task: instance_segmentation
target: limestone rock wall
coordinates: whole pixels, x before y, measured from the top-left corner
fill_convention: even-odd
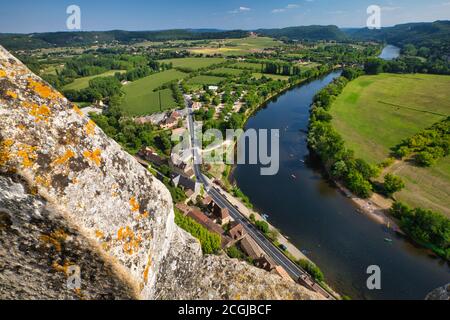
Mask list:
[[[229,299],[246,298],[321,298],[298,285],[286,283],[278,277],[225,257],[203,257],[198,242],[176,226],[170,194],[162,184],[110,139],[89,119],[83,116],[78,108],[32,73],[19,61],[0,46],[0,231],[1,235],[0,266],[9,272],[9,280],[0,275],[0,284],[6,283],[8,290],[0,290],[0,297],[43,297],[62,298],[68,296],[91,298],[133,298],[158,299],[213,298]],[[65,288],[58,291],[58,283],[64,288],[65,266],[79,264],[85,285],[84,292],[67,293]],[[36,283],[22,292],[19,283],[24,279]],[[52,289],[44,286],[45,273],[54,278]]]

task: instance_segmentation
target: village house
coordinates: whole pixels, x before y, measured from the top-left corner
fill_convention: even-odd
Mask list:
[[[186,204],[181,202],[179,204],[178,202],[175,206],[184,216],[188,215],[189,212],[192,208]]]
[[[170,168],[175,172],[180,175],[183,175],[187,177],[193,177],[194,175],[194,171],[192,165],[190,164],[192,157],[192,153],[190,152],[183,152],[182,155],[181,155],[177,153],[172,153],[169,164]]]
[[[200,102],[193,102],[191,107],[192,107],[193,110],[196,111],[201,109],[202,107],[202,103]]]
[[[170,115],[160,126],[163,129],[172,129],[178,126],[179,121],[182,117],[181,116],[177,111],[173,111]]]
[[[241,240],[240,245],[241,248],[245,254],[253,260],[256,260],[260,258],[264,255],[264,251],[262,249],[250,235],[247,235]]]
[[[188,216],[197,222],[210,231],[217,234],[222,235],[224,231],[221,227],[216,224],[197,208],[191,208],[191,209],[187,215]]]
[[[256,267],[263,269],[270,272],[271,271],[277,266],[274,260],[266,255],[264,255],[258,259],[255,260],[254,263]]]
[[[245,229],[242,224],[234,222],[235,223],[231,223],[231,227],[228,233],[234,241],[238,241],[242,239],[247,233],[245,230]]]
[[[160,156],[152,149],[148,147],[144,147],[138,152],[138,156],[149,162],[158,166],[166,165],[168,163],[167,160]]]
[[[213,207],[212,211],[212,215],[215,220],[217,224],[219,224],[223,226],[231,222],[231,217],[227,208],[223,208],[216,204],[214,204]]]
[[[172,180],[172,181],[176,187],[180,187],[181,188],[185,191],[186,195],[189,199],[195,199],[200,193],[201,188],[201,184],[200,184],[193,180],[182,175],[176,175]]]
[[[295,282],[289,275],[286,270],[282,267],[278,265],[272,270],[272,274],[273,273],[278,275],[285,280],[289,281],[290,282]]]
[[[206,196],[202,201],[203,206],[209,209],[214,205],[214,202],[211,196]]]

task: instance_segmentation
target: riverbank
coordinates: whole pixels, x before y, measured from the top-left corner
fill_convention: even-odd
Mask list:
[[[248,165],[239,165],[232,173],[233,179],[255,206],[255,211],[269,215],[270,224],[277,227],[288,240],[318,265],[326,276],[326,281],[339,292],[349,296],[353,299],[423,299],[428,292],[448,282],[450,269],[427,250],[422,249],[379,222],[374,223],[375,219],[381,221],[378,216],[369,217],[350,199],[328,179],[324,179],[324,173],[319,163],[312,158],[305,139],[309,123],[310,108],[314,95],[341,74],[336,72],[322,78],[285,93],[249,119],[246,129],[257,129],[288,128],[280,133],[280,171],[276,176],[264,177],[260,175],[260,166]],[[368,290],[366,285],[367,277],[366,270],[368,266],[377,264],[383,271],[383,290]],[[292,174],[298,178],[293,180]],[[392,242],[384,241],[391,238]]]

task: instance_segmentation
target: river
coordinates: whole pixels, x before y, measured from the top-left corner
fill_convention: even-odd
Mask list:
[[[386,60],[392,60],[398,58],[400,55],[400,48],[397,47],[392,45],[388,45],[386,46],[385,46],[380,55],[379,58]]]
[[[450,266],[440,259],[430,256],[428,252],[416,247],[391,231],[358,212],[352,202],[338,191],[330,182],[324,179],[316,160],[311,160],[306,140],[306,132],[309,120],[309,109],[315,93],[339,76],[340,72],[333,72],[327,76],[290,90],[271,102],[249,119],[246,128],[263,129],[280,129],[280,170],[276,176],[261,176],[259,165],[238,165],[234,172],[234,178],[237,184],[253,203],[258,212],[269,215],[269,221],[310,257],[323,271],[329,284],[339,292],[355,299],[423,299],[431,290],[450,282]],[[381,269],[381,290],[368,290],[366,284],[367,277],[366,270],[369,265],[378,265]],[[387,237],[393,239],[392,243],[384,242]]]

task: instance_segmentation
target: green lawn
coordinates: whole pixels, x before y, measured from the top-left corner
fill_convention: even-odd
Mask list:
[[[172,63],[174,68],[185,68],[190,69],[194,71],[211,66],[212,65],[222,63],[226,61],[222,58],[180,58],[176,59],[160,60],[160,62],[167,63]]]
[[[192,78],[188,80],[187,84],[190,85],[216,85],[225,80],[225,78],[221,77],[204,75],[200,75]]]
[[[173,69],[155,74],[149,76],[131,83],[123,87],[123,89],[125,96],[121,107],[133,115],[141,115],[154,113],[160,111],[159,96],[159,92],[154,92],[153,90],[159,87],[163,84],[171,81],[184,78],[187,74]],[[172,96],[172,92],[170,89],[161,90],[161,102],[163,110],[172,108],[177,105]]]
[[[391,148],[405,139],[443,119],[446,115],[450,115],[450,77],[433,75],[404,75],[382,74],[377,76],[363,76],[354,81],[350,82],[343,92],[334,103],[331,109],[333,117],[333,124],[346,141],[347,145],[355,151],[356,156],[364,159],[373,164],[379,163],[389,156]]]
[[[331,110],[333,117],[333,125],[343,137],[349,147],[355,151],[355,155],[368,161],[373,164],[378,164],[388,157],[390,153],[390,148],[398,144],[404,139],[409,137],[443,119],[445,115],[450,115],[450,76],[426,75],[419,74],[407,75],[382,74],[377,76],[363,76],[351,82],[333,104]],[[405,182],[406,188],[395,197],[413,207],[420,207],[433,210],[450,216],[450,157],[446,157],[430,168],[420,168],[406,161],[399,162],[387,169],[386,173],[391,172],[401,177]]]
[[[252,76],[257,79],[259,79],[263,76],[270,78],[274,80],[288,80],[289,78],[288,76],[280,75],[267,74],[257,73],[253,73]]]
[[[208,73],[212,75],[217,74],[224,74],[234,76],[238,76],[244,72],[244,70],[235,69],[229,68],[217,68],[209,72]]]
[[[89,85],[89,81],[95,78],[102,77],[106,77],[113,76],[118,72],[123,73],[126,71],[120,70],[111,70],[104,73],[98,75],[86,77],[75,79],[75,81],[63,87],[64,90],[81,90],[87,88]]]

